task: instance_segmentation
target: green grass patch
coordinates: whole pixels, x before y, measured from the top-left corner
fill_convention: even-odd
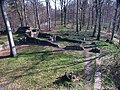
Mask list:
[[[83,62],[86,58],[85,57],[85,51],[66,50],[64,51],[52,51],[53,47],[45,46],[44,48],[43,46],[31,45],[31,46],[23,48],[20,50],[18,52],[17,56],[13,58],[8,58],[0,59],[0,85],[5,82],[9,82],[8,83],[7,85],[3,85],[5,86],[5,90],[41,90],[39,89],[46,90],[52,90],[56,89],[63,90],[69,89],[78,90],[84,90],[84,88],[85,80],[84,82],[85,77],[78,83],[69,82],[64,80],[60,81],[56,84],[52,82],[54,82],[58,80],[57,78],[60,77],[66,73],[64,72],[74,72],[79,75],[84,76],[84,71],[85,63]],[[75,31],[71,30],[68,31],[65,27],[58,25],[57,24],[56,30],[54,33],[55,35],[59,35],[66,38],[79,40],[83,40],[85,39],[84,43],[81,44],[84,46],[89,46],[92,41],[90,41],[92,38],[92,34],[91,30],[89,31],[81,31],[77,33]],[[113,52],[119,52],[118,48],[113,45],[106,43],[102,38],[100,41],[96,41],[95,39],[95,44],[94,46],[99,48],[102,50],[102,54],[104,54],[108,53],[112,55]],[[103,84],[107,87],[111,87],[113,83],[111,78],[110,77],[108,72],[107,71],[101,74],[104,76],[102,77],[103,81]],[[90,79],[91,78],[92,89],[93,89],[94,83],[94,79],[95,65],[94,60],[91,64],[91,68],[92,68]],[[62,41],[57,41],[54,43],[56,43],[62,46],[76,45],[80,45],[79,44]],[[6,41],[7,41],[7,36],[3,36],[1,37],[0,38],[0,44],[1,44]],[[106,56],[104,60],[105,63],[103,64],[109,65],[107,64],[113,60],[108,56],[106,60]],[[14,36],[13,34],[14,40],[16,40],[23,37],[15,34]],[[47,40],[47,38],[38,38],[42,40]],[[90,53],[92,54],[91,57],[95,55],[96,54]],[[52,33],[53,35],[53,32],[49,32]],[[120,56],[119,54],[117,57],[117,59],[119,55]]]
[[[22,90],[27,89],[33,90],[40,89],[51,89],[52,90],[56,88],[58,89],[59,88],[63,90],[67,88],[66,83],[69,87],[69,82],[62,83],[61,85],[53,84],[53,83],[56,79],[57,78],[65,74],[65,72],[76,71],[84,69],[84,63],[78,63],[74,64],[74,61],[80,61],[84,60],[84,52],[76,51],[58,51],[54,52],[49,48],[48,50],[48,47],[34,46],[31,46],[24,48],[18,52],[18,54],[15,58],[11,58],[1,59],[0,62],[0,83],[1,83],[5,81],[11,82],[9,84],[5,86],[5,90],[18,89]],[[72,87],[73,82],[72,84],[70,84]]]
[[[117,45],[113,44],[109,44],[105,42],[102,40],[101,39],[101,44],[103,44],[107,45],[107,47],[103,47],[102,50],[102,55],[105,55],[102,60],[103,63],[102,68],[102,84],[105,89],[109,89],[116,90],[114,89],[115,87],[115,82],[112,80],[115,79],[111,77],[114,76],[115,73],[111,74],[111,72],[115,71],[112,69],[116,69],[117,70],[116,66],[117,68],[118,66],[119,68],[120,62],[120,49]],[[119,69],[118,67],[118,72],[119,70]]]
[[[3,44],[5,44],[3,43],[8,41],[8,36],[6,35],[1,35],[0,38],[0,45]],[[14,41],[15,40],[16,40],[23,37],[24,36],[21,36],[17,34],[13,34]]]
[[[3,45],[5,41],[6,42],[8,39],[7,35],[1,35],[0,38],[0,46],[2,43]]]

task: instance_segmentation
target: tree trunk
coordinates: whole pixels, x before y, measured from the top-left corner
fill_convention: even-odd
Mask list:
[[[56,4],[56,0],[55,1],[55,27],[56,25],[56,15],[57,17],[56,12],[57,11]]]
[[[72,23],[72,28],[74,28],[75,22],[74,17],[75,19],[75,10],[74,12],[75,7],[75,5],[72,10],[72,19],[73,25]],[[75,4],[75,0],[74,0],[74,4]]]
[[[92,16],[91,25],[91,29],[93,29],[94,21],[94,7],[92,5]]]
[[[34,0],[35,4],[35,10],[36,16],[37,28],[41,29],[40,28],[40,23],[38,10],[38,0]]]
[[[20,22],[20,25],[21,27],[24,26],[23,19],[21,14],[19,10],[18,9],[18,5],[16,0],[14,3],[16,10],[16,11],[18,14]]]
[[[76,32],[78,32],[78,0],[77,0],[77,4],[76,11]]]
[[[85,26],[85,20],[86,16],[85,18],[86,13],[87,3],[88,5],[88,0],[83,0],[82,7],[82,26]]]
[[[33,18],[34,23],[33,21],[34,25],[33,23],[35,29],[37,26],[37,25],[36,21],[37,23],[36,18],[36,14],[35,9],[35,5],[36,4],[32,3],[33,7],[33,14],[34,12],[33,17]]]
[[[61,10],[61,25],[63,25],[63,10]]]
[[[118,14],[118,18],[116,19],[118,19],[116,27],[116,32],[118,32],[120,28],[120,8],[117,10],[119,11]]]
[[[68,0],[66,0],[66,24],[70,23],[69,22],[69,11],[70,7],[69,9],[69,4]]]
[[[81,32],[82,28],[82,8],[79,8],[79,25],[80,25],[79,29]],[[81,0],[79,3],[81,7]]]
[[[26,8],[25,4],[25,0],[22,0],[22,8],[23,12],[22,10],[23,14],[23,20],[24,26],[27,26],[27,21],[26,14],[26,10],[25,6]]]
[[[97,40],[100,40],[101,28],[101,12],[102,14],[101,9],[103,2],[104,1],[98,0],[98,6],[99,4],[98,12],[99,10],[98,19],[98,31]]]
[[[1,0],[0,6],[2,15],[5,25],[7,31],[9,44],[10,48],[10,55],[12,56],[16,56],[16,50],[13,38],[12,33],[12,31],[9,20],[8,19],[6,11],[4,6],[4,2],[2,1]]]
[[[97,23],[98,11],[97,0],[95,0],[95,11],[96,11],[94,24],[94,28],[93,35],[91,36],[95,37],[97,27]]]
[[[111,27],[112,19],[110,19],[108,28],[108,32],[110,32]]]
[[[64,3],[64,27],[66,27],[66,13],[67,7],[66,9],[65,0]]]
[[[101,28],[101,8],[99,12],[99,13],[98,26],[98,31],[97,40],[100,40]]]
[[[63,25],[63,0],[60,0],[61,8],[61,25]]]
[[[79,13],[79,17],[80,15],[79,20],[79,25],[80,25],[79,29],[81,32],[82,28],[82,12],[80,8]]]
[[[116,32],[118,32],[120,28],[120,16],[119,16],[117,25],[116,30]]]
[[[89,30],[90,24],[90,12],[91,10],[89,6],[89,10],[88,19],[87,30]]]
[[[120,30],[119,28],[118,34],[119,42],[119,46],[120,44]]]
[[[117,11],[119,4],[118,5],[118,0],[116,0],[116,5],[115,12],[113,20],[113,26],[112,30],[111,41],[112,41],[114,36],[115,30],[116,21],[117,15]]]
[[[50,13],[50,4],[49,0],[46,0],[46,6],[47,14],[47,18],[48,30],[50,31],[51,26],[51,22]]]
[[[34,24],[35,22],[34,27],[39,29],[40,30],[41,30],[40,25],[40,21],[38,8],[38,2],[39,4],[38,0],[35,0],[31,1],[31,2],[33,6],[34,18]]]

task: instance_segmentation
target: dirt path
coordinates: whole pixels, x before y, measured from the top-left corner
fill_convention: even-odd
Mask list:
[[[85,61],[85,77],[86,75],[85,84],[85,90],[91,90],[91,83],[90,78],[91,74],[90,76],[91,72],[91,68],[92,70],[91,65],[91,61],[87,61],[86,63]],[[90,60],[90,54],[89,49],[87,49],[85,50],[86,54],[86,60]]]
[[[94,80],[94,90],[103,90],[100,88],[102,88],[101,84],[102,86],[101,75],[101,62],[102,64],[101,59],[97,58],[95,61],[95,67],[96,65],[95,69]],[[85,62],[85,77],[86,75],[85,84],[85,90],[92,90],[91,77],[91,72],[92,68],[91,64],[92,66],[92,61],[87,61],[89,62]],[[86,54],[86,60],[90,60],[91,59],[89,49],[87,49],[85,50]],[[99,57],[100,54],[96,54],[96,57]]]
[[[101,59],[97,58],[99,59],[96,59],[96,68],[94,78],[94,90],[103,90],[100,88],[102,88],[101,84],[102,86],[101,76],[101,72],[100,67],[101,69],[101,62],[102,64]],[[99,56],[99,54],[95,54],[98,56]]]
[[[4,50],[1,50],[0,53],[0,57],[9,56],[10,54],[10,50],[8,49]],[[30,45],[19,45],[21,46],[16,46],[16,49],[17,51],[25,47],[28,47]]]

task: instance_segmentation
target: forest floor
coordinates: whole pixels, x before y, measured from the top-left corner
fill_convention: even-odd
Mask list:
[[[95,75],[96,71],[96,63],[101,64],[99,63],[101,59],[97,58],[97,63],[96,61],[97,54],[88,51],[96,47],[105,52],[102,52],[102,54],[111,51],[109,50],[116,51],[116,48],[112,45],[108,43],[106,43],[104,39],[99,40],[101,41],[96,41],[95,38],[91,37],[92,33],[91,31],[81,31],[78,33],[75,32],[70,30],[68,31],[63,27],[58,26],[56,31],[52,31],[48,32],[53,34],[62,36],[67,38],[81,40],[85,43],[80,44],[78,43],[74,43],[63,41],[58,41],[54,42],[57,43],[62,48],[56,48],[48,46],[30,45],[24,45],[16,46],[17,50],[17,56],[13,58],[9,57],[4,58],[0,58],[0,86],[6,90],[67,90],[85,90],[85,89],[86,88],[90,88],[86,90],[92,90],[94,89],[96,84],[94,83],[95,79],[94,75]],[[114,88],[114,83],[110,76],[106,74],[108,72],[106,72],[102,73],[103,76],[99,75],[101,76],[96,75],[100,79],[97,81],[101,81],[102,86],[104,89],[113,90],[117,90],[112,88]],[[65,79],[64,77],[65,73],[69,73],[72,72],[78,77],[79,77],[79,80],[71,81]],[[64,50],[62,47],[69,46],[76,46],[74,45],[80,46],[84,48],[84,50]],[[7,51],[2,51],[0,52],[0,56],[5,55],[5,56],[9,54],[9,50],[5,50]],[[15,38],[18,36],[16,35],[13,37]],[[94,42],[93,46],[90,44]],[[102,69],[106,70],[105,67]],[[108,45],[109,46],[104,46],[104,45]],[[108,61],[105,62],[109,62],[109,59]],[[100,69],[98,66],[97,68]]]

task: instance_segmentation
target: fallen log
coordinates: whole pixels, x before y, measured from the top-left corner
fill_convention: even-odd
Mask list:
[[[56,41],[65,41],[74,43],[78,43],[81,44],[82,42],[83,41],[71,39],[60,37],[62,36],[56,36]]]
[[[56,37],[56,39],[54,40],[59,41],[64,41],[76,43],[80,43],[81,45],[82,41],[81,40],[77,40],[66,38],[59,36],[54,35],[45,33],[39,33],[38,36],[39,39],[40,37],[45,38]]]
[[[28,36],[26,36],[26,42],[33,44],[37,45],[36,44],[38,45],[47,46],[60,47],[58,45],[54,43],[47,40],[42,40]]]
[[[52,34],[44,33],[39,33],[38,36],[38,38],[42,37],[43,38],[49,38],[50,36],[54,36]]]
[[[29,31],[30,27],[28,26],[24,27],[19,27],[17,31],[14,33],[19,34],[25,34],[28,29]]]
[[[100,49],[98,48],[91,48],[93,49],[89,50],[89,52],[98,53],[100,53]]]
[[[82,47],[75,45],[73,46],[67,46],[64,48],[62,49],[69,50],[84,50],[83,47]]]
[[[18,45],[21,44],[29,44],[36,45],[47,46],[60,47],[58,45],[54,43],[47,40],[42,40],[32,37],[30,37],[30,36],[26,34],[24,38],[20,39],[19,38],[19,42],[18,40],[16,44]]]

